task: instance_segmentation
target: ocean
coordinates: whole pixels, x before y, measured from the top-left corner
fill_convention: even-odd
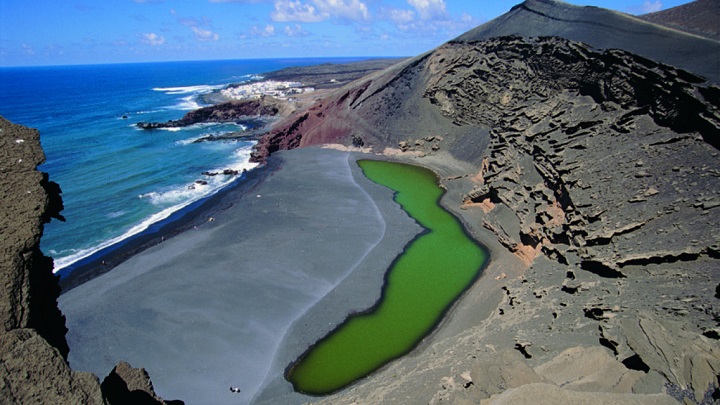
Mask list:
[[[14,123],[39,129],[47,161],[38,168],[61,186],[66,222],[54,220],[46,225],[40,248],[55,261],[56,272],[105,248],[121,242],[194,202],[211,195],[239,178],[234,176],[202,176],[203,171],[250,170],[256,166],[248,161],[254,141],[221,141],[192,143],[203,136],[244,130],[243,123],[205,124],[167,130],[142,131],[134,125],[138,122],[161,122],[180,118],[188,111],[203,106],[200,96],[233,83],[242,83],[264,73],[292,66],[305,66],[326,63],[345,63],[365,58],[311,58],[305,59],[268,59],[69,66],[0,68],[0,114]]]

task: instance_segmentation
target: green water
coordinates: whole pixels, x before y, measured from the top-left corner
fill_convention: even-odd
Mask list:
[[[322,395],[336,391],[371,373],[390,361],[407,353],[432,330],[452,303],[466,290],[478,275],[486,260],[486,252],[468,236],[457,219],[438,205],[438,201],[443,193],[433,172],[417,166],[374,160],[361,160],[357,162],[368,178],[395,191],[395,199],[409,215],[428,230],[413,241],[395,261],[388,271],[382,297],[377,305],[365,313],[354,315],[310,349],[289,369],[286,376],[297,391],[313,395]]]

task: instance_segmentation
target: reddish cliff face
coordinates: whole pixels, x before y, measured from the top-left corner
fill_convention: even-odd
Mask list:
[[[255,161],[262,161],[271,153],[277,150],[328,143],[352,144],[382,149],[389,146],[397,147],[399,141],[419,137],[449,136],[453,138],[462,139],[471,134],[487,130],[473,126],[458,127],[423,95],[427,82],[433,76],[426,66],[428,54],[394,65],[382,72],[368,76],[340,89],[308,109],[284,120],[260,140],[254,155]]]
[[[273,151],[326,143],[359,144],[380,151],[387,147],[397,147],[414,139],[443,138],[442,148],[462,160],[478,163],[484,147],[488,145],[490,130],[499,124],[505,115],[513,115],[545,98],[567,91],[577,96],[590,96],[598,102],[614,102],[629,112],[631,108],[640,108],[658,124],[680,132],[698,130],[710,144],[718,146],[713,134],[717,125],[711,113],[717,97],[717,87],[703,85],[705,78],[623,51],[598,51],[580,43],[557,38],[523,39],[516,37],[501,37],[494,39],[448,43],[429,53],[348,85],[304,111],[285,119],[260,140],[253,157],[257,161],[263,161]]]
[[[39,245],[43,232],[43,225],[53,218],[64,220],[60,214],[63,207],[58,185],[48,180],[47,174],[37,171],[36,167],[44,161],[44,154],[41,148],[38,131],[14,124],[0,117],[0,228],[0,354],[0,402],[7,404],[45,403],[50,404],[91,404],[124,403],[113,400],[130,389],[128,383],[111,385],[108,389],[102,389],[97,377],[89,373],[72,371],[67,362],[68,347],[65,337],[67,331],[64,318],[57,305],[60,290],[57,278],[52,272],[54,263],[40,251]],[[114,373],[122,381],[136,381],[139,370],[127,367],[121,367],[122,373]],[[145,384],[134,384],[145,388],[143,395],[158,403],[162,402],[152,391],[152,385],[146,377]],[[131,378],[123,380],[122,375]]]

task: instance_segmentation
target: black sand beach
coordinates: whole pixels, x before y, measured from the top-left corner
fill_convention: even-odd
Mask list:
[[[166,398],[180,398],[189,403],[248,403],[256,396],[284,403],[300,403],[310,398],[295,394],[281,376],[288,363],[352,312],[370,307],[378,297],[386,268],[421,229],[392,200],[392,192],[367,180],[354,162],[356,155],[328,149],[312,148],[277,154],[282,164],[251,191],[233,188],[217,201],[236,201],[222,208],[203,206],[197,216],[212,215],[204,223],[137,254],[107,273],[64,293],[58,302],[67,319],[71,367],[101,374],[122,359],[142,366],[149,371],[157,393]],[[242,393],[231,393],[229,387],[241,387]]]

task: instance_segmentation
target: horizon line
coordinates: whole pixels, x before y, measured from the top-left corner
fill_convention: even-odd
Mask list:
[[[294,59],[298,60],[319,59],[361,59],[365,60],[378,59],[397,59],[414,57],[416,55],[380,56],[375,55],[365,56],[296,56],[278,57],[256,58],[229,58],[207,59],[189,59],[150,61],[118,62],[77,63],[61,64],[18,65],[0,65],[0,69],[31,68],[73,67],[90,66],[132,65],[173,63],[205,62],[240,61],[277,60],[281,60]]]

